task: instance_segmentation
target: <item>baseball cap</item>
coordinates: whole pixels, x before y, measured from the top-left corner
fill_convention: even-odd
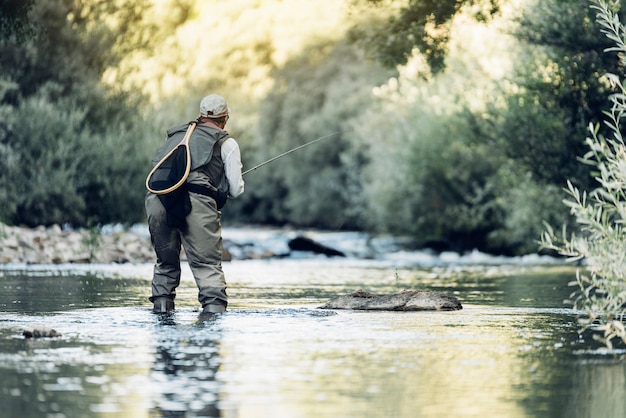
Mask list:
[[[222,117],[229,114],[230,110],[225,100],[222,96],[215,94],[210,94],[202,99],[200,103],[200,115],[211,118],[217,118]]]

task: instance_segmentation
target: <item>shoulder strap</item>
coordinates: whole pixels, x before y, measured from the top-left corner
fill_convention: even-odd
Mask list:
[[[230,139],[230,136],[225,136],[221,138],[216,142],[216,145],[219,145],[221,147],[226,140]]]

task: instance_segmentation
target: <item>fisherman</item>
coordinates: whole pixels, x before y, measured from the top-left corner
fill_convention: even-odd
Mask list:
[[[229,118],[230,110],[224,98],[216,94],[210,94],[200,101],[200,117],[195,121],[169,129],[166,144],[180,142],[190,125],[197,122],[189,140],[189,148],[191,159],[190,172],[184,185],[175,193],[168,197],[176,196],[173,208],[165,196],[148,192],[145,203],[151,241],[157,257],[153,273],[151,302],[155,313],[171,312],[175,307],[174,301],[181,277],[180,258],[181,244],[185,251],[188,262],[199,290],[198,299],[203,308],[203,313],[225,313],[227,306],[226,282],[221,262],[222,252],[221,219],[218,190],[220,184],[225,184],[229,198],[236,198],[244,192],[240,150],[236,141],[224,129]],[[155,166],[173,147],[164,145],[152,162]],[[176,207],[185,209],[176,221]]]

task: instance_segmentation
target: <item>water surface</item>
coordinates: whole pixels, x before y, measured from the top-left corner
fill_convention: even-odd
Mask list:
[[[203,318],[199,313],[195,285],[186,267],[174,315],[152,315],[147,298],[150,286],[151,265],[33,266],[4,266],[0,271],[0,400],[2,417],[289,417],[529,417],[626,417],[626,369],[623,350],[607,354],[587,335],[579,335],[575,312],[563,302],[572,290],[566,285],[574,276],[574,269],[560,266],[453,264],[425,267],[359,260],[314,258],[258,261],[236,261],[225,264],[231,302],[227,314]],[[407,289],[441,290],[456,295],[465,308],[455,312],[381,312],[327,311],[316,308],[332,297],[359,289],[386,294]],[[21,331],[37,326],[53,327],[64,335],[54,339],[23,339]]]

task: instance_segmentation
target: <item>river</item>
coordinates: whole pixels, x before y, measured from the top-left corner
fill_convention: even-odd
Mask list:
[[[333,258],[296,254],[280,259],[240,260],[224,263],[229,289],[229,312],[205,319],[198,311],[195,283],[186,264],[174,315],[154,315],[147,299],[152,265],[0,265],[0,417],[184,417],[271,418],[462,417],[626,417],[626,351],[607,352],[587,334],[578,335],[577,314],[566,303],[575,268],[542,258],[515,259],[495,258],[475,253],[464,256],[449,254],[438,255],[398,250],[380,256]],[[330,298],[360,289],[383,294],[409,289],[445,291],[460,299],[464,309],[453,312],[378,312],[330,311],[317,309]],[[316,238],[346,248],[361,248],[360,236],[319,234]],[[22,331],[36,327],[54,328],[63,335],[57,338],[24,339]],[[237,239],[245,231],[230,231],[232,239]]]

